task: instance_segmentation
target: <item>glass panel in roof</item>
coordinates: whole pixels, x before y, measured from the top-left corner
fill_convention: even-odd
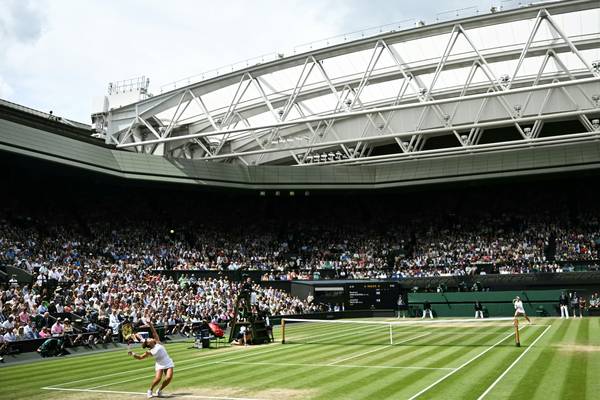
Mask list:
[[[527,40],[534,24],[534,19],[468,29],[467,34],[475,46],[486,56],[502,50],[520,51],[523,43]],[[409,67],[424,65],[436,65],[450,38],[450,33],[414,39],[391,45]],[[371,59],[375,43],[371,48],[325,59],[321,62],[329,78],[337,84],[353,79],[352,85],[355,90]],[[575,39],[588,34],[590,39],[597,39],[600,28],[600,8],[553,16],[554,20],[566,34]],[[262,87],[271,100],[288,98],[300,78],[304,65],[277,70],[261,76]],[[315,66],[309,74],[302,92],[325,88],[322,96],[302,100],[303,111],[309,114],[331,113],[338,99],[330,93],[319,70]],[[362,90],[361,101],[366,104],[375,104],[384,101],[391,102],[397,95],[402,83],[401,78],[369,85]],[[232,100],[238,87],[238,81],[234,84],[201,96],[212,115],[225,112]],[[249,117],[252,124],[277,122],[275,117],[267,110],[257,88],[251,83],[241,99],[239,107],[260,106],[261,113]],[[469,66],[464,68],[442,70],[433,92],[451,88],[463,87],[470,69]],[[383,51],[371,76],[372,80],[379,75],[398,71],[395,61],[387,51]],[[535,38],[533,47],[562,42],[544,21]],[[474,48],[460,35],[450,55],[449,60],[475,56]],[[536,75],[544,57],[527,57],[520,69],[517,78]],[[489,64],[497,79],[503,74],[512,75],[518,60],[511,60]],[[205,119],[199,106],[193,101],[180,119],[180,123]],[[558,56],[570,70],[580,70],[584,66],[575,55],[561,52]],[[600,48],[580,51],[589,63],[600,59]],[[418,76],[421,86],[429,86],[433,77],[432,73]],[[174,107],[157,115],[167,123],[176,111]],[[479,71],[472,81],[474,85],[488,82],[487,78]],[[552,73],[559,70],[553,61],[546,66],[545,73]],[[287,120],[302,118],[296,109],[292,108]],[[413,90],[409,88],[406,95],[413,95]]]
[[[302,107],[307,113],[314,114],[322,114],[326,112],[330,112],[334,108],[337,103],[337,99],[333,93],[329,94],[310,99],[302,101]]]
[[[270,87],[265,87],[265,92],[268,94],[279,93],[293,88],[298,80],[302,70],[302,66],[296,66],[291,68],[281,69],[261,76],[261,78],[265,80],[269,83]]]
[[[400,55],[405,63],[410,64],[415,61],[429,59],[436,59],[441,56],[450,37],[450,34],[439,35],[430,37],[426,37],[394,44],[393,46]]]
[[[335,80],[358,74],[362,74],[366,69],[373,50],[371,49],[365,50],[333,57],[323,60],[322,64],[330,79]]]
[[[402,85],[403,79],[397,79],[389,81],[383,82],[375,84],[371,84],[365,87],[361,94],[360,99],[363,103],[369,103],[378,102],[385,99],[389,100],[390,102],[394,100],[398,94]]]

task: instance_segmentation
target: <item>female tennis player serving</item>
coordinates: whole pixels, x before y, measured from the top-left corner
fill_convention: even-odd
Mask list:
[[[165,348],[161,343],[158,335],[152,323],[149,323],[153,338],[145,339],[142,343],[142,347],[151,349],[141,354],[136,354],[131,351],[128,352],[129,355],[139,360],[152,356],[155,358],[155,369],[156,373],[151,386],[147,393],[147,398],[152,398],[154,388],[160,383],[163,376],[165,377],[160,387],[156,392],[156,397],[161,397],[162,391],[172,380],[174,368],[174,364],[172,360],[169,356]]]
[[[531,321],[526,314],[524,308],[523,304],[519,296],[515,296],[517,297],[513,300],[515,311],[514,317],[516,318],[519,316],[524,316],[525,319],[530,323],[531,323]]]

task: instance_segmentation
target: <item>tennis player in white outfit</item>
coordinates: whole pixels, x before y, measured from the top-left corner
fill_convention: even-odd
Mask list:
[[[514,317],[516,318],[519,316],[524,316],[525,319],[530,323],[531,323],[531,321],[526,314],[523,304],[519,296],[515,296],[517,297],[513,300],[515,311]]]
[[[155,358],[155,370],[156,372],[150,388],[147,392],[147,397],[152,399],[154,388],[160,383],[163,376],[165,377],[160,387],[156,392],[156,397],[162,397],[162,391],[172,380],[174,369],[174,363],[168,354],[165,348],[161,343],[158,335],[152,323],[149,324],[153,338],[145,339],[142,343],[142,348],[149,348],[149,350],[140,355],[129,351],[128,354],[139,360],[141,360],[151,356]]]

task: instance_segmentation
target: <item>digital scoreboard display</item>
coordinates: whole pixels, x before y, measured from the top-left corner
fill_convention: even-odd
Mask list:
[[[376,309],[396,309],[399,292],[397,283],[385,282],[369,282],[367,283],[351,283],[347,284],[348,305],[347,309],[356,310],[370,309],[373,307]]]

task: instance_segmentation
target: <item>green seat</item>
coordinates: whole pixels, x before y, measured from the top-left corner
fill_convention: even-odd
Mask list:
[[[537,316],[545,316],[547,315],[546,311],[544,307],[540,305],[540,306],[537,307],[536,312]]]
[[[482,310],[484,318],[489,318],[489,312],[487,307],[486,306],[482,306]]]

